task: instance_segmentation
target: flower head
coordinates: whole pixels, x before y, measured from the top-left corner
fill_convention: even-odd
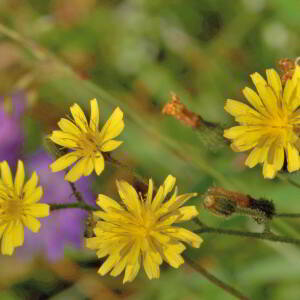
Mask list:
[[[38,232],[40,228],[40,222],[35,218],[41,218],[49,215],[49,205],[37,203],[43,195],[43,189],[39,185],[37,188],[38,178],[36,173],[34,172],[29,180],[24,184],[25,175],[23,162],[19,160],[16,173],[15,180],[13,180],[10,168],[6,161],[1,162],[0,198],[0,239],[2,236],[1,247],[1,253],[7,255],[12,255],[14,248],[23,245],[24,239],[24,226],[28,227],[33,232]]]
[[[225,110],[236,118],[234,119],[241,124],[226,130],[223,135],[227,138],[233,140],[231,146],[234,151],[241,152],[252,149],[245,163],[248,167],[252,168],[259,163],[263,163],[263,174],[265,178],[274,178],[276,172],[283,168],[285,159],[287,162],[287,168],[289,172],[297,171],[300,167],[299,153],[300,147],[299,131],[300,119],[300,86],[299,82],[300,74],[300,67],[297,65],[292,79],[288,79],[283,89],[279,74],[273,69],[266,70],[267,78],[267,82],[260,74],[255,73],[250,76],[256,88],[258,93],[247,87],[242,91],[251,106],[235,100],[228,99],[225,106]]]
[[[184,261],[180,254],[185,250],[184,242],[189,244],[194,247],[198,248],[203,240],[200,237],[192,232],[176,226],[172,226],[173,224],[189,220],[198,215],[197,209],[193,206],[180,207],[188,200],[197,195],[196,192],[177,196],[177,187],[171,197],[164,201],[173,188],[176,180],[173,176],[169,175],[166,179],[163,185],[161,185],[153,197],[153,182],[150,178],[149,183],[148,191],[146,195],[139,195],[133,187],[125,181],[117,181],[117,186],[119,194],[123,202],[123,206],[105,195],[99,195],[97,203],[103,210],[95,212],[95,216],[100,218],[94,229],[95,237],[86,239],[86,246],[91,249],[97,249],[96,255],[100,258],[109,256],[99,269],[98,273],[104,275],[109,272],[113,276],[118,276],[125,268],[125,274],[123,282],[132,281],[136,276],[142,263],[149,279],[155,278],[159,278],[160,272],[159,266],[165,261],[173,267],[178,268]]]
[[[100,131],[99,130],[99,110],[97,100],[94,99],[90,101],[91,107],[91,115],[89,124],[81,108],[75,103],[70,109],[73,119],[73,121],[63,118],[57,123],[61,130],[53,131],[50,139],[55,143],[68,149],[73,150],[58,158],[55,162],[50,165],[52,171],[57,172],[67,168],[76,162],[76,163],[66,175],[64,179],[74,183],[82,176],[88,176],[95,170],[96,174],[100,175],[104,168],[104,158],[102,153],[114,150],[123,143],[120,141],[114,140],[122,131],[124,127],[123,112],[117,107],[113,113]]]

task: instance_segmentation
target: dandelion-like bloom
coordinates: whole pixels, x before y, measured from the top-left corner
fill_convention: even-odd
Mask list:
[[[104,158],[102,152],[106,152],[113,151],[123,143],[120,141],[114,140],[122,131],[124,127],[123,114],[120,108],[116,108],[101,130],[99,132],[99,108],[96,98],[90,101],[91,109],[91,114],[89,124],[82,110],[76,103],[70,109],[71,113],[74,120],[70,120],[63,118],[57,123],[61,130],[53,131],[50,139],[57,144],[74,151],[72,151],[58,158],[50,167],[53,172],[57,172],[67,168],[74,163],[76,163],[65,176],[65,180],[72,182],[76,181],[82,176],[88,176],[95,170],[96,174],[100,175],[104,168]]]
[[[40,228],[40,222],[35,218],[41,218],[49,215],[49,205],[37,203],[43,195],[43,189],[39,185],[37,188],[38,178],[36,173],[34,172],[29,180],[24,184],[25,175],[23,161],[18,161],[17,171],[14,182],[13,180],[10,168],[7,162],[3,161],[1,165],[0,196],[0,239],[2,236],[1,247],[1,253],[7,255],[12,255],[14,248],[23,245],[24,239],[24,226],[28,227],[33,232],[38,232]]]
[[[287,162],[287,168],[289,172],[297,171],[300,167],[299,155],[300,145],[299,135],[300,113],[299,109],[300,101],[300,86],[299,82],[300,74],[300,67],[297,65],[292,79],[288,79],[283,89],[279,74],[273,69],[266,70],[267,78],[267,82],[259,73],[251,74],[251,78],[259,94],[247,87],[243,89],[243,93],[251,106],[235,100],[228,99],[225,106],[225,110],[233,116],[241,125],[225,130],[224,135],[227,138],[233,140],[231,146],[234,151],[241,152],[252,149],[245,163],[248,167],[252,168],[259,163],[263,163],[263,174],[265,178],[273,178],[280,169],[282,169],[285,159]]]
[[[139,195],[133,187],[125,181],[117,181],[117,186],[119,194],[123,202],[122,206],[114,200],[104,195],[99,195],[97,203],[103,211],[94,212],[95,216],[100,218],[94,229],[95,237],[86,239],[86,247],[97,250],[96,254],[100,258],[109,256],[99,269],[98,273],[103,276],[109,272],[111,276],[118,276],[125,268],[125,274],[123,282],[131,281],[136,277],[142,262],[145,271],[149,279],[160,277],[160,266],[164,260],[174,268],[177,268],[185,262],[180,254],[186,249],[182,242],[187,243],[196,248],[200,247],[202,240],[199,236],[192,232],[180,227],[172,226],[173,224],[189,220],[198,215],[195,206],[187,206],[181,207],[187,200],[197,195],[196,192],[177,196],[177,187],[171,197],[165,201],[167,195],[173,189],[176,180],[173,176],[169,175],[153,197],[153,180],[149,180],[148,192],[145,196]]]

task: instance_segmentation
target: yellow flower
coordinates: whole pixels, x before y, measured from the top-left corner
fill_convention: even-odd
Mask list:
[[[97,250],[96,254],[100,258],[109,256],[99,269],[98,273],[103,276],[109,272],[111,276],[118,276],[125,268],[125,274],[123,282],[131,281],[136,277],[142,262],[145,271],[149,279],[160,277],[160,266],[164,260],[174,268],[177,268],[185,262],[180,254],[186,249],[182,242],[187,243],[196,248],[200,247],[202,240],[199,236],[186,229],[171,225],[173,224],[189,220],[198,215],[197,209],[193,206],[180,207],[188,200],[197,195],[196,192],[177,196],[177,187],[173,194],[168,200],[164,202],[168,193],[173,189],[176,180],[173,176],[169,175],[153,197],[153,181],[149,179],[149,185],[147,194],[143,196],[137,193],[133,187],[125,181],[117,181],[117,186],[119,194],[123,202],[122,206],[114,200],[104,195],[99,195],[97,203],[103,210],[94,212],[95,216],[100,218],[94,229],[95,237],[86,239],[86,247]]]
[[[61,130],[53,131],[50,139],[55,143],[66,148],[73,150],[57,159],[55,162],[50,165],[52,172],[57,172],[67,168],[74,163],[77,162],[66,175],[64,179],[75,183],[82,175],[87,176],[91,174],[95,168],[96,175],[100,175],[104,168],[104,158],[101,152],[108,152],[114,150],[123,143],[120,141],[114,140],[122,131],[124,127],[123,114],[119,107],[116,109],[99,132],[99,110],[97,100],[94,99],[90,101],[91,107],[91,115],[89,124],[81,108],[76,104],[71,106],[70,110],[74,120],[71,121],[67,119],[63,118],[57,123]]]
[[[24,226],[28,227],[33,232],[38,232],[41,224],[36,218],[41,218],[49,215],[49,205],[37,203],[43,195],[43,189],[39,185],[37,188],[38,177],[35,171],[24,186],[24,179],[25,175],[23,161],[18,161],[16,176],[14,182],[12,176],[10,168],[7,162],[5,161],[1,163],[0,196],[0,239],[2,236],[1,247],[1,253],[7,255],[12,255],[14,248],[22,245],[24,241]]]
[[[236,126],[224,131],[224,137],[233,140],[231,146],[234,151],[241,152],[252,149],[245,163],[248,167],[252,168],[259,163],[263,163],[263,174],[265,178],[273,178],[276,174],[283,166],[286,159],[288,172],[297,171],[300,167],[299,155],[300,145],[299,135],[300,113],[299,107],[300,103],[300,87],[299,83],[300,73],[300,68],[298,65],[291,80],[288,80],[283,89],[280,77],[274,69],[266,69],[267,81],[259,74],[255,73],[251,75],[251,79],[256,87],[258,94],[253,90],[247,87],[243,89],[243,94],[251,105],[250,106],[235,100],[228,99],[225,106],[225,110],[233,116],[240,126]]]

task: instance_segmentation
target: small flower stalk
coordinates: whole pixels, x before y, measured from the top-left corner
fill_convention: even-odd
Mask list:
[[[87,120],[82,110],[78,104],[74,104],[70,109],[73,120],[63,118],[57,123],[61,130],[54,130],[49,138],[56,144],[66,149],[68,152],[56,160],[56,161],[49,166],[54,173],[68,168],[73,165],[65,176],[65,180],[72,182],[76,181],[83,176],[89,176],[95,170],[96,174],[100,175],[104,169],[104,153],[112,151],[119,147],[123,142],[114,139],[121,134],[124,128],[123,113],[120,108],[116,108],[101,130],[99,130],[99,107],[96,99],[90,100],[91,114],[89,122]]]
[[[49,216],[49,205],[38,203],[43,195],[43,190],[41,186],[37,186],[39,178],[35,172],[34,172],[29,180],[25,183],[25,174],[23,162],[19,160],[18,163],[15,179],[13,180],[12,174],[8,163],[4,161],[0,163],[1,170],[0,191],[0,227],[1,249],[1,253],[5,255],[12,255],[15,248],[23,245],[24,239],[24,227],[28,228],[35,233],[39,231],[41,224],[37,218],[41,218]]]
[[[176,180],[173,176],[169,175],[164,182],[158,189],[155,196],[152,178],[149,182],[148,190],[146,194],[138,194],[136,190],[130,184],[125,181],[117,181],[117,186],[120,197],[122,200],[122,204],[104,195],[99,195],[97,204],[103,209],[93,213],[99,219],[94,229],[95,237],[86,239],[86,246],[97,251],[96,253],[99,258],[108,257],[97,272],[102,276],[110,272],[110,276],[117,276],[125,270],[123,283],[133,281],[140,269],[142,265],[149,279],[159,278],[160,274],[160,266],[164,260],[175,269],[185,262],[180,254],[186,249],[184,242],[198,249],[202,242],[202,238],[189,230],[174,225],[181,222],[188,221],[199,214],[194,206],[181,206],[191,198],[198,194],[193,193],[178,195],[177,188],[169,198],[168,195],[174,188]]]
[[[288,172],[293,172],[299,170],[300,166],[299,152],[300,148],[299,130],[300,128],[300,113],[298,109],[300,102],[300,67],[296,65],[292,78],[288,78],[284,86],[281,81],[280,77],[274,69],[269,69],[266,71],[267,77],[267,81],[258,73],[251,74],[251,78],[257,90],[257,92],[248,87],[244,88],[243,93],[250,105],[240,102],[236,100],[228,99],[225,105],[225,109],[240,124],[224,131],[224,136],[232,141],[231,148],[236,152],[242,152],[251,150],[245,163],[248,167],[252,168],[258,164],[263,164],[263,176],[270,179],[274,178],[277,172],[283,169],[285,160],[287,163],[287,168]]]
[[[239,214],[249,216],[256,220],[258,223],[262,223],[267,219],[271,219],[275,214],[275,208],[273,202],[265,199],[254,199],[253,197],[238,192],[226,190],[220,187],[211,187],[207,192],[204,199],[203,206],[217,216],[229,217],[235,214]]]

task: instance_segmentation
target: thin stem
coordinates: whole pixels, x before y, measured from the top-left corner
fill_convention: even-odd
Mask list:
[[[199,229],[194,231],[196,233],[200,233],[198,234],[205,233],[212,233],[229,235],[245,237],[253,238],[272,241],[275,242],[290,243],[288,244],[300,245],[300,239],[293,238],[272,234],[274,233],[267,232],[259,233],[255,232],[241,231],[237,230],[225,229],[209,227],[203,227]]]
[[[77,201],[83,203],[85,202],[81,194],[77,189],[75,184],[73,182],[69,182],[69,184],[75,197]]]
[[[142,176],[136,172],[135,172],[133,168],[126,165],[119,161],[115,159],[109,155],[106,154],[105,157],[106,161],[111,164],[117,167],[119,167],[127,170],[137,179],[141,182],[147,185],[148,185],[148,183],[146,179]]]
[[[202,275],[208,280],[215,285],[219,287],[225,291],[238,299],[243,300],[249,300],[251,299],[244,295],[233,287],[226,283],[222,281],[206,270],[200,265],[197,263],[193,261],[185,255],[184,254],[184,259],[189,265],[191,267]]]
[[[78,208],[83,209],[89,211],[93,211],[97,210],[97,208],[81,202],[72,202],[72,203],[54,204],[50,204],[50,207],[51,211],[56,210],[70,208]]]
[[[46,59],[47,56],[46,51],[29,39],[27,39],[22,36],[17,32],[11,29],[0,23],[0,33],[19,43],[25,48],[31,52],[35,58],[41,61]]]
[[[278,213],[273,216],[273,217],[282,218],[300,218],[300,213]]]

